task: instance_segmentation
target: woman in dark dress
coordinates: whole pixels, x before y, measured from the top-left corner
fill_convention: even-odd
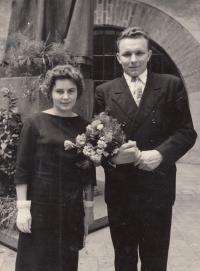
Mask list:
[[[83,248],[84,234],[87,235],[88,227],[94,220],[93,211],[93,188],[96,183],[96,179],[95,168],[85,169],[77,167],[78,157],[76,149],[64,150],[64,140],[75,142],[76,135],[84,133],[88,122],[73,112],[72,109],[83,90],[83,79],[79,70],[70,65],[56,67],[47,73],[44,86],[49,97],[53,102],[53,107],[45,111],[35,114],[25,121],[21,134],[18,150],[15,180],[17,195],[17,205],[18,209],[17,224],[18,229],[20,230],[16,263],[16,271],[76,271],[78,267],[78,251]],[[85,199],[83,202],[83,191],[85,191]]]

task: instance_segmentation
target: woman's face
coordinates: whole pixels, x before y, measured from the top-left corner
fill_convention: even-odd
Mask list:
[[[76,85],[72,80],[68,79],[60,79],[56,80],[52,90],[52,97],[54,108],[58,113],[64,114],[71,113],[72,109],[76,103],[77,98],[78,94],[77,86]]]

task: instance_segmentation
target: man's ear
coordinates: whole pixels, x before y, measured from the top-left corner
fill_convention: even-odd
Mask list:
[[[148,61],[149,61],[152,55],[152,50],[149,50],[148,53]]]
[[[119,63],[121,64],[120,56],[118,52],[116,55],[116,56]]]

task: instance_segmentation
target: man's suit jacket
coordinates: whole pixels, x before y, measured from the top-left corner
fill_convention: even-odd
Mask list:
[[[119,121],[126,135],[126,139],[136,141],[139,149],[143,151],[157,149],[163,156],[163,160],[159,167],[152,172],[140,170],[132,164],[117,165],[116,169],[111,166],[104,160],[103,164],[105,171],[106,178],[105,191],[105,199],[108,204],[113,205],[126,203],[133,204],[144,204],[148,206],[170,206],[174,204],[175,196],[175,189],[176,169],[175,162],[185,154],[194,144],[197,136],[194,130],[188,103],[187,93],[180,79],[172,75],[150,74],[148,73],[146,85],[138,108],[135,102],[124,77],[124,76],[105,83],[96,88],[94,108],[94,113],[98,114],[109,107],[111,115]]]

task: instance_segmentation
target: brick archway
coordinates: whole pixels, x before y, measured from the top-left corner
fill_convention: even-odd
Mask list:
[[[188,92],[189,93],[195,92],[199,90],[200,80],[200,45],[196,40],[181,24],[165,13],[149,5],[132,0],[95,0],[94,24],[97,26],[100,25],[107,25],[124,28],[135,25],[142,27],[149,32],[151,39],[161,46],[171,58],[179,71]]]

